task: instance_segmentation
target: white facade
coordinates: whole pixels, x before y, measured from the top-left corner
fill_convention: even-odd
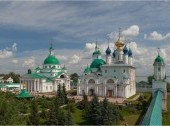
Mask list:
[[[40,67],[38,66],[33,72],[30,70],[28,70],[28,73],[24,75],[20,78],[20,83],[25,85],[25,87],[27,90],[27,91],[35,93],[54,92],[56,92],[59,84],[62,86],[64,85],[66,89],[66,90],[70,90],[70,77],[68,76],[66,67],[61,67],[59,60],[54,56],[53,48],[51,44],[51,46],[49,50],[50,51],[49,56],[45,59],[42,67]],[[22,89],[23,87],[21,84],[20,88]]]
[[[159,55],[159,51],[158,54],[158,55],[155,60],[153,65],[154,67],[154,74],[153,78],[154,76],[152,83],[152,89],[153,95],[155,91],[160,90],[163,92],[162,107],[162,109],[166,111],[167,109],[167,86],[166,77],[165,68],[165,64],[164,59]]]
[[[121,41],[120,36],[118,40],[115,44],[117,48],[113,53],[113,58],[111,55],[111,51],[109,47],[109,45],[106,51],[106,63],[105,61],[101,59],[101,54],[99,50],[94,52],[93,55],[93,60],[90,66],[91,67],[87,66],[78,83],[77,90],[77,95],[83,95],[84,93],[87,95],[91,95],[96,94],[97,96],[106,97],[124,98],[128,98],[133,95],[136,94],[136,82],[135,78],[136,74],[136,69],[133,65],[133,63],[132,59],[133,59],[131,50],[127,48],[123,41]],[[94,59],[94,55],[95,53],[95,57]]]

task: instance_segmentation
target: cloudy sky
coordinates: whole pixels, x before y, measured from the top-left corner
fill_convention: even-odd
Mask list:
[[[50,41],[52,41],[55,48],[55,53],[62,65],[66,65],[70,73],[76,72],[80,74],[82,72],[86,65],[91,63],[91,57],[93,50],[94,52],[95,41],[97,41],[102,52],[103,59],[105,59],[105,51],[107,47],[108,39],[113,53],[114,43],[117,38],[118,30],[120,27],[123,35],[124,35],[126,44],[130,42],[130,47],[132,48],[134,60],[134,64],[137,68],[137,75],[149,75],[153,74],[153,64],[154,60],[157,55],[157,48],[161,47],[160,54],[165,59],[167,70],[167,75],[170,75],[169,69],[170,63],[170,14],[169,16],[170,8],[170,2],[166,1],[147,1],[143,2],[135,1],[128,2],[122,1],[121,2],[115,1],[108,1],[106,2],[102,1],[98,2],[90,1],[86,2],[78,1],[58,2],[54,1],[50,2],[46,1],[33,1],[21,2],[23,1],[9,2],[1,1],[0,4],[0,73],[7,73],[11,71],[22,74],[26,72],[29,67],[33,69],[42,64],[47,55]]]

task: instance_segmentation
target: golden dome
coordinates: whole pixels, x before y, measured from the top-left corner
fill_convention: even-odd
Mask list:
[[[120,28],[119,30],[119,37],[115,44],[115,46],[119,49],[123,49],[125,44],[122,39],[121,37]]]

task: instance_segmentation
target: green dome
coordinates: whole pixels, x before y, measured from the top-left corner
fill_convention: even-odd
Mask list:
[[[96,59],[91,63],[90,68],[100,68],[101,65],[106,64],[106,62],[104,60],[100,59]]]
[[[93,51],[93,55],[101,55],[101,54],[100,50],[98,50],[94,52]]]
[[[20,98],[31,98],[32,97],[29,92],[25,89],[22,89],[20,93],[19,93],[17,97]]]
[[[84,73],[91,73],[91,70],[89,66],[87,66],[84,71]]]
[[[156,62],[159,63],[164,63],[164,59],[159,55],[158,55],[155,60],[155,64]]]
[[[58,59],[54,56],[53,55],[49,55],[44,61],[44,64],[55,64],[59,65],[60,63]]]

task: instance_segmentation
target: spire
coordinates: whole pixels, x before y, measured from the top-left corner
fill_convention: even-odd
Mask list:
[[[121,36],[121,28],[119,28],[119,33],[118,40],[120,40]]]
[[[118,40],[116,41],[115,46],[119,49],[123,49],[123,48],[125,44],[122,40],[121,37],[121,28],[119,28]]]
[[[50,55],[53,55],[55,53],[53,52],[54,50],[52,42],[52,39],[50,45],[49,49]]]
[[[96,52],[98,48],[97,45],[97,40],[96,42],[95,50]]]
[[[158,48],[158,56],[160,56],[160,48]]]
[[[111,51],[109,45],[109,38],[108,41],[108,47],[105,52],[106,52],[106,55],[110,55]]]

